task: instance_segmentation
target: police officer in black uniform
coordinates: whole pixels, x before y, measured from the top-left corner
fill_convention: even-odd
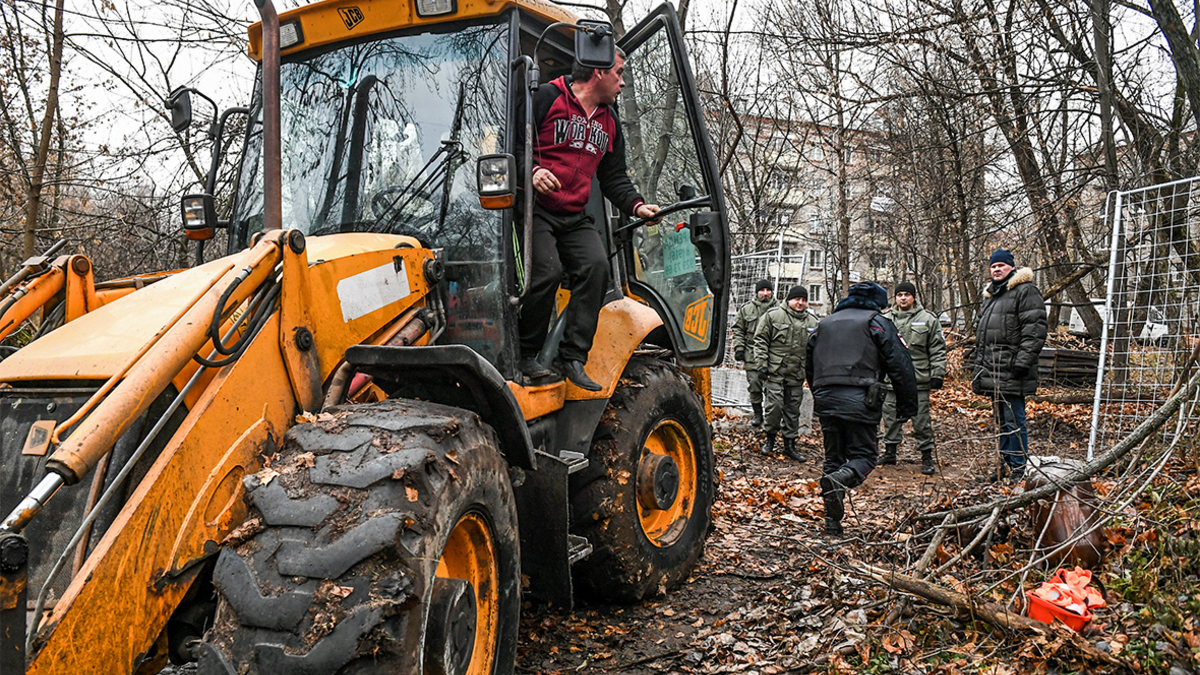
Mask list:
[[[886,391],[883,381],[885,375],[891,383],[897,399],[897,417],[903,421],[918,413],[918,392],[911,358],[893,323],[879,313],[888,303],[887,292],[875,282],[861,282],[850,287],[848,296],[840,302],[829,316],[821,320],[807,345],[806,376],[814,398],[814,410],[822,425],[825,454],[821,487],[825,510],[825,533],[832,535],[842,535],[845,490],[861,484],[875,467],[878,453],[876,436]]]

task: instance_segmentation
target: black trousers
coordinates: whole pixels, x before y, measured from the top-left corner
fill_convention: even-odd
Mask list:
[[[594,337],[609,278],[609,266],[603,242],[591,216],[584,213],[563,215],[551,213],[535,205],[532,238],[532,261],[531,282],[520,312],[519,330],[522,357],[536,356],[544,344],[554,308],[556,291],[566,272],[571,296],[566,311],[564,336],[558,351],[559,359],[586,362]]]
[[[848,464],[854,471],[857,478],[855,485],[861,484],[875,467],[877,459],[877,424],[848,421],[837,417],[821,416],[825,455],[822,473],[829,474]]]

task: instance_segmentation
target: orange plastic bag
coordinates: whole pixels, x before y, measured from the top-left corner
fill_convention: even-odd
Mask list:
[[[1037,588],[1027,593],[1031,601],[1029,617],[1050,624],[1055,616],[1077,631],[1091,618],[1090,609],[1106,606],[1105,600],[1099,592],[1090,586],[1092,575],[1090,571],[1076,566],[1074,570],[1059,569],[1048,581],[1044,582]]]

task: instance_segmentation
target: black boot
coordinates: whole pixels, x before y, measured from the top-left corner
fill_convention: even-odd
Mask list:
[[[763,412],[762,401],[758,402],[751,402],[751,404],[753,415],[751,422],[751,426],[756,429],[761,428],[763,423]]]
[[[897,458],[898,444],[886,444],[884,453],[880,458],[878,464],[881,466],[897,464]]]
[[[774,454],[776,438],[776,433],[766,433],[765,440],[760,447],[760,452],[765,455],[769,455]]]
[[[784,437],[783,442],[783,454],[790,459],[799,462],[805,462],[805,457],[799,454],[796,449],[796,439]]]
[[[587,391],[600,391],[603,387],[591,379],[584,371],[584,365],[581,361],[575,360],[569,360],[565,361],[561,361],[559,365],[561,371],[568,380],[573,384]]]
[[[844,466],[833,472],[822,476],[819,482],[825,509],[825,533],[832,535],[839,535],[843,532],[841,521],[844,515],[844,499],[846,489],[853,487],[858,484],[857,474],[848,466]]]
[[[549,377],[555,374],[555,372],[544,366],[537,360],[536,356],[522,357],[519,367],[523,374],[530,379],[539,379]]]
[[[825,511],[824,519],[825,521],[825,533],[829,535],[839,535],[843,534],[843,530],[841,521],[844,516],[844,491],[840,490],[833,492],[829,492],[822,495]]]
[[[826,475],[822,476],[819,482],[823,494],[838,492],[844,493],[846,489],[854,487],[858,484],[857,474],[848,466],[843,466],[835,471]]]
[[[932,450],[922,452],[922,464],[921,473],[925,475],[933,475],[935,472],[935,468],[932,455]]]

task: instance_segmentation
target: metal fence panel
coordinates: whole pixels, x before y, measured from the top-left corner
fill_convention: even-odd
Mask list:
[[[1113,227],[1099,371],[1097,375],[1088,457],[1112,447],[1166,400],[1177,383],[1193,368],[1200,332],[1200,177],[1111,194],[1109,198]],[[1195,435],[1200,419],[1193,407],[1187,406],[1183,432]],[[1170,436],[1175,434],[1176,424],[1163,427]]]

